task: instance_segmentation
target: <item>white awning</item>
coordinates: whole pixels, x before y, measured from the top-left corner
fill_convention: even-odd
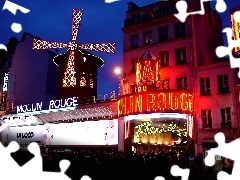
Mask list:
[[[80,109],[73,110],[69,111],[59,112],[53,112],[45,114],[41,114],[37,115],[40,119],[46,123],[62,122],[66,121],[67,122],[71,122],[94,119],[100,119],[100,118],[104,119],[108,118],[113,119],[111,118],[117,117],[118,114],[117,111],[112,108],[112,106],[98,106],[100,107],[95,107]]]
[[[36,116],[31,116],[33,115],[28,116],[24,115],[26,116],[14,114],[9,114],[11,115],[4,115],[0,117],[0,119],[1,123],[6,124],[11,127],[20,126],[28,126],[44,124],[44,122]]]

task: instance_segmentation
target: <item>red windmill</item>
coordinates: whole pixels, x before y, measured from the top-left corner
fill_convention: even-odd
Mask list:
[[[83,9],[73,9],[72,18],[72,39],[70,43],[69,44],[65,43],[54,42],[36,39],[34,39],[33,46],[33,50],[37,49],[41,49],[62,48],[67,48],[71,49],[69,57],[65,74],[65,78],[63,80],[63,87],[70,87],[70,86],[74,87],[76,84],[74,76],[75,72],[76,73],[74,69],[74,50],[77,49],[91,50],[93,51],[100,52],[115,53],[115,47],[116,43],[105,43],[85,44],[77,44],[76,41],[80,24],[82,17],[83,13]]]

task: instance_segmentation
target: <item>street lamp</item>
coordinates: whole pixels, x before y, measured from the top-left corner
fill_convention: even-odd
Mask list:
[[[122,74],[122,68],[118,66],[114,68],[114,72],[117,76],[118,74],[119,80],[119,91],[118,96],[122,95],[121,94],[121,86],[122,76],[121,78]]]
[[[120,75],[122,73],[122,69],[120,67],[116,67],[114,68],[114,72],[116,75]]]

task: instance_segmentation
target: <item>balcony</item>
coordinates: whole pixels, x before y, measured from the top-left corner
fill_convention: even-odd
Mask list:
[[[167,6],[158,10],[156,10],[152,13],[154,14],[153,17],[146,15],[148,14],[143,14],[133,18],[131,18],[124,20],[124,28],[125,28],[135,25],[150,21],[156,19],[171,15],[178,13],[177,8],[176,10],[175,4],[171,4],[170,6]]]

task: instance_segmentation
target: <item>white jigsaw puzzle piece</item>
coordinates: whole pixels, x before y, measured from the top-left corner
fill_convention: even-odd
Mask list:
[[[0,165],[1,173],[1,177],[9,177],[7,178],[12,179],[11,177],[15,175],[20,173],[21,172],[21,168],[16,161],[12,158],[11,153],[18,151],[20,147],[18,143],[16,141],[12,141],[7,147],[4,147],[1,142],[0,145],[0,161],[1,161]]]
[[[113,3],[121,0],[105,0],[105,3]]]
[[[236,11],[233,15],[233,17],[235,21],[240,23],[240,11]]]
[[[23,13],[25,14],[30,12],[30,10],[26,8],[12,2],[8,0],[6,0],[2,10],[6,10],[6,9],[10,11],[12,14],[16,15],[17,10],[19,10]]]
[[[228,43],[228,47],[222,46],[218,46],[216,49],[216,55],[220,58],[221,58],[227,55],[229,56],[230,64],[231,68],[240,68],[240,63],[239,58],[235,58],[232,53],[232,50],[236,47],[240,47],[240,39],[236,40],[234,40],[232,39],[233,33],[231,28],[224,28],[222,32],[226,33]],[[238,76],[240,79],[240,72],[238,72]]]
[[[178,165],[174,165],[172,166],[170,171],[173,176],[178,177],[178,176],[182,177],[181,180],[188,180],[190,172],[190,170],[188,168],[184,169],[180,168]]]
[[[218,12],[221,13],[225,11],[226,11],[227,7],[225,1],[223,0],[201,0],[200,4],[201,6],[201,10],[199,11],[191,12],[187,12],[187,7],[188,9],[187,2],[182,0],[181,0],[176,3],[176,9],[178,10],[178,14],[174,14],[174,16],[180,20],[181,22],[185,22],[187,17],[190,15],[194,15],[197,14],[201,15],[205,14],[204,4],[203,4],[204,2],[213,1],[217,1],[215,7]]]
[[[2,10],[7,10],[11,12],[12,14],[16,15],[17,11],[18,10],[19,10],[23,13],[25,14],[30,12],[30,10],[26,8],[12,2],[8,0],[6,0]],[[12,31],[16,33],[20,33],[22,30],[22,25],[18,23],[14,22],[15,23],[12,23],[11,27]]]
[[[182,180],[188,180],[190,172],[190,170],[188,168],[184,169],[181,168],[177,165],[173,165],[171,168],[170,172],[172,176],[179,177],[180,175],[181,179]],[[154,180],[165,180],[165,178],[161,176],[157,176]]]
[[[27,174],[27,172],[38,173],[43,171],[43,162],[40,149],[39,145],[35,142],[33,142],[28,145],[28,150],[30,153],[34,155],[34,157],[32,159],[22,166],[22,171],[25,171]]]
[[[3,44],[0,44],[0,51],[1,49],[7,51],[7,47]]]
[[[230,179],[234,180],[239,178],[240,177],[240,173],[239,169],[240,165],[240,155],[239,151],[240,147],[240,140],[239,138],[229,143],[226,143],[225,140],[225,136],[223,133],[219,132],[214,137],[215,141],[218,143],[218,147],[213,149],[209,150],[207,155],[204,161],[207,166],[213,166],[215,163],[215,155],[217,155],[230,159],[234,161],[234,165],[232,171],[232,175],[230,176],[226,173],[224,172],[220,172],[222,173],[218,174],[218,179],[221,180],[228,178],[230,180]]]

